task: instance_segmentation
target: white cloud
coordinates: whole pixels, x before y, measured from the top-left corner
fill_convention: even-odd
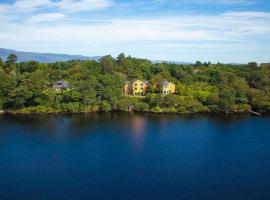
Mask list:
[[[58,13],[46,13],[33,15],[23,22],[14,20],[9,21],[1,20],[0,14],[0,43],[3,47],[21,50],[46,52],[46,51],[77,54],[78,53],[92,55],[103,55],[109,53],[127,51],[131,53],[139,52],[152,56],[155,51],[156,55],[163,56],[160,54],[176,55],[178,51],[183,54],[185,50],[190,53],[189,58],[192,56],[191,50],[194,52],[200,51],[204,53],[210,51],[214,54],[220,50],[236,54],[240,52],[245,53],[254,54],[262,49],[266,53],[270,54],[269,44],[264,40],[270,41],[270,12],[226,12],[221,14],[211,15],[201,15],[197,14],[189,15],[182,15],[171,17],[162,17],[148,18],[150,17],[127,19],[108,19],[110,20],[79,18],[71,18],[64,11],[71,10],[63,5]],[[37,9],[40,4],[36,3],[31,9]],[[74,7],[72,12],[79,10]]]
[[[248,40],[252,37],[258,38],[270,35],[270,26],[269,13],[236,13],[230,12],[214,16],[200,15],[196,16],[192,15],[173,17],[166,17],[151,19],[152,18],[138,19],[124,19],[100,20],[85,20],[81,23],[77,24],[77,20],[68,19],[68,22],[60,20],[65,19],[65,15],[60,13],[40,14],[31,18],[23,25],[19,23],[7,24],[1,22],[2,33],[7,33],[16,37],[20,37],[20,41],[29,40],[33,39],[32,35],[37,35],[41,36],[45,34],[50,37],[38,37],[41,38],[46,38],[47,42],[56,40],[60,42],[65,42],[74,41],[82,43],[95,42],[115,42],[138,41],[168,41],[172,40],[205,41],[225,41]],[[35,25],[29,22],[36,22],[54,21],[56,20],[61,22],[53,26],[46,24]],[[243,15],[248,17],[238,17]],[[44,39],[38,39],[42,42]],[[63,36],[63,33],[68,33]],[[5,38],[0,38],[2,41]],[[262,17],[257,18],[258,15]]]
[[[247,3],[255,3],[255,1],[253,0],[185,0],[187,1],[196,3],[209,4],[232,4]]]
[[[234,17],[247,18],[261,18],[270,19],[270,13],[268,12],[227,12],[223,14],[223,16],[227,17],[236,18]]]
[[[90,11],[97,10],[106,8],[113,5],[113,1],[111,0],[62,0],[58,1],[46,0],[17,0],[12,4],[1,4],[0,2],[0,13],[11,14],[33,12],[37,10],[46,9],[50,8],[53,9],[60,10],[64,12],[71,12]]]
[[[5,3],[6,4],[0,4],[0,13],[9,13],[14,14],[17,12],[21,13],[22,12],[30,12],[36,9],[43,7],[49,6],[53,3],[49,0],[16,0],[13,4],[9,4]]]
[[[36,9],[41,7],[48,6],[53,3],[49,0],[19,0],[15,1],[15,3],[11,5],[11,9],[16,9],[16,10],[18,9],[25,10],[29,11],[28,10]]]
[[[64,14],[60,13],[47,13],[43,14],[38,14],[33,16],[26,21],[26,23],[41,23],[50,22],[54,22],[65,19],[66,16]]]
[[[109,7],[113,5],[113,2],[110,0],[82,0],[78,1],[74,0],[63,0],[57,3],[56,4],[59,9],[66,12],[73,12],[88,11],[101,9]]]

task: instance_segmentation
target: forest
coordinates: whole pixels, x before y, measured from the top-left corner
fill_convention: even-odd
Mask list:
[[[154,63],[148,60],[134,58],[130,56],[126,56],[122,53],[116,59],[109,55],[103,57],[98,61],[88,60],[84,61],[76,60],[66,62],[48,63],[39,63],[35,61],[18,63],[16,55],[12,54],[4,61],[0,59],[0,110],[5,111],[10,111],[18,113],[81,113],[117,111],[129,111],[131,107],[135,111],[161,113],[247,113],[251,111],[255,111],[261,113],[270,113],[270,64],[263,64],[259,65],[255,62],[244,64],[221,64],[223,63],[212,64],[208,62],[203,63],[199,61],[193,64]],[[123,91],[123,83],[135,79],[142,79],[149,80],[150,85],[150,89],[147,95],[143,97],[128,96],[124,96]],[[151,85],[165,79],[176,84],[176,94],[163,95],[155,93],[151,90]],[[66,80],[69,84],[70,90],[61,90],[61,92],[57,92],[51,87],[59,80]]]

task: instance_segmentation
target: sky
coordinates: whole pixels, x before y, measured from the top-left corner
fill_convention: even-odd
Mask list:
[[[131,1],[125,0],[0,0],[0,47],[23,51],[73,54],[77,55],[96,56],[110,55],[115,56],[123,52],[127,55],[154,60],[160,60],[194,62],[198,60],[203,61],[230,63],[245,63],[255,61],[259,63],[270,62],[270,0],[135,0]]]

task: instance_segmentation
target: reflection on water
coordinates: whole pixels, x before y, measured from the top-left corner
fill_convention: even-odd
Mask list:
[[[178,122],[193,123],[197,121],[206,121],[211,120],[211,123],[215,124],[219,127],[225,127],[234,126],[235,123],[239,123],[242,121],[250,119],[251,116],[245,115],[211,115],[207,116],[197,115],[185,115],[181,116],[172,114],[168,115],[163,114],[159,115],[153,114],[136,114],[113,112],[111,113],[103,113],[83,115],[72,115],[68,116],[62,115],[4,115],[0,116],[0,130],[2,134],[14,129],[18,132],[22,132],[32,134],[44,134],[59,137],[77,137],[82,136],[85,134],[90,134],[96,130],[101,124],[105,127],[109,127],[114,128],[116,124],[118,129],[127,128],[127,133],[131,134],[137,139],[141,138],[145,134],[145,130],[148,125],[152,123],[159,127],[159,133],[165,133],[169,126]]]
[[[199,133],[201,130],[211,132],[215,131],[221,133],[232,133],[230,129],[235,127],[235,125],[248,120],[255,121],[260,118],[244,115],[212,115],[208,116],[202,115],[172,115],[160,114],[160,115],[145,113],[147,114],[133,113],[134,114],[127,113],[114,112],[110,113],[100,113],[84,115],[16,115],[4,115],[0,116],[0,140],[2,135],[6,135],[10,136],[10,133],[21,135],[23,134],[33,138],[40,138],[49,142],[62,143],[70,143],[77,140],[85,140],[96,137],[96,135],[105,135],[112,134],[123,135],[120,137],[127,137],[135,149],[142,149],[148,132],[164,136],[176,133],[182,134],[195,133]],[[243,130],[247,127],[236,126]]]
[[[130,132],[135,138],[136,139],[138,140],[143,137],[144,133],[145,133],[146,123],[146,119],[141,116],[133,116],[135,117],[131,117],[130,124]]]

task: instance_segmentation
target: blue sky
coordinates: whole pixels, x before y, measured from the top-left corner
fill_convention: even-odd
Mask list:
[[[127,55],[155,60],[165,60],[193,62],[197,60],[214,62],[237,63],[246,63],[251,61],[264,62],[270,62],[270,1],[264,0],[136,0],[132,1],[122,0],[0,0],[0,47],[26,51],[77,54],[93,56],[110,54],[116,56],[123,51]]]

